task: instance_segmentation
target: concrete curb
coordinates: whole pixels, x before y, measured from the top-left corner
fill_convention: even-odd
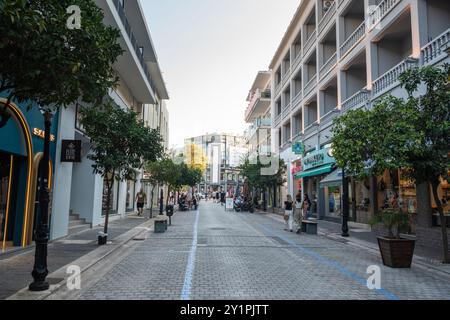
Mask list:
[[[80,267],[81,275],[100,262],[134,239],[140,240],[144,240],[147,238],[143,234],[153,231],[154,218],[146,221],[130,230],[114,239],[114,243],[99,247],[78,259],[64,266],[47,276],[48,279],[56,279],[60,280],[55,284],[51,284],[49,290],[41,292],[32,292],[28,290],[28,287],[22,289],[16,293],[8,297],[6,300],[43,300],[55,293],[63,286],[67,283],[67,280],[70,275],[67,272],[67,268],[74,265]]]

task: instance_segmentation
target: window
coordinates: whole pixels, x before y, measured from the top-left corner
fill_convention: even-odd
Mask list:
[[[117,0],[119,1],[119,5],[123,8],[124,8],[125,0]]]

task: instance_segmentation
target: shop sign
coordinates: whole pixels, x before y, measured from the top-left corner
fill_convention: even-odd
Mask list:
[[[69,162],[76,163],[81,162],[81,140],[62,140],[61,161],[62,162]]]
[[[305,147],[303,143],[301,142],[297,142],[292,145],[292,152],[297,155],[302,155],[304,152],[305,151]]]
[[[34,135],[42,139],[45,139],[45,131],[41,129],[37,128],[33,128],[33,135]],[[52,133],[50,136],[50,141],[53,142],[55,141],[55,137]]]
[[[331,163],[335,163],[335,159],[332,156],[332,149],[330,148],[326,148],[328,149],[324,149],[317,151],[315,151],[304,157],[303,161],[302,162],[302,166],[304,171],[317,167],[329,164]]]

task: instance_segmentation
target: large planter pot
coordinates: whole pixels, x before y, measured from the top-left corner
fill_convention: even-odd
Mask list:
[[[379,247],[384,265],[394,268],[410,268],[412,263],[416,240],[404,239],[394,239],[382,237],[378,237],[378,241]]]

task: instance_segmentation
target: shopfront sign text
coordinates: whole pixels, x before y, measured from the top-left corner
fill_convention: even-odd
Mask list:
[[[302,165],[304,171],[317,167],[333,163],[335,163],[335,159],[331,156],[332,154],[331,149],[321,149],[323,150],[315,151],[304,157]]]
[[[45,139],[45,131],[41,129],[37,128],[33,128],[33,135],[34,135],[42,139]],[[50,141],[53,142],[55,141],[55,137],[52,133],[50,136]]]

